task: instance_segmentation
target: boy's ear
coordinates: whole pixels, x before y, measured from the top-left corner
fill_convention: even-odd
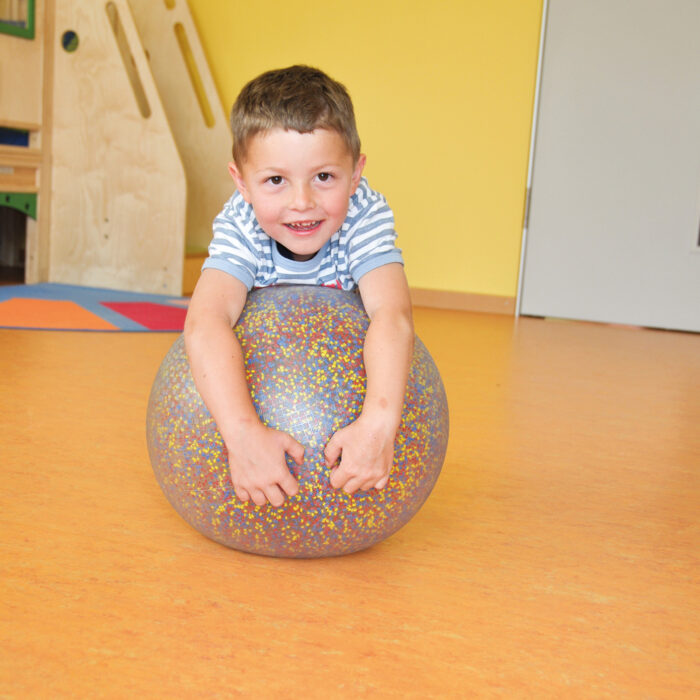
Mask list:
[[[351,196],[355,191],[360,182],[361,176],[366,163],[366,154],[360,154],[352,177],[352,189]]]
[[[235,183],[237,188],[241,195],[247,203],[250,203],[250,197],[245,182],[241,173],[235,162],[229,162],[228,167],[228,171]]]

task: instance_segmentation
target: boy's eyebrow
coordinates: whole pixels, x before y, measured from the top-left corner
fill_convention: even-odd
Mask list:
[[[331,162],[310,167],[309,170],[313,172],[320,172],[332,169],[342,168],[342,164]],[[284,167],[266,166],[253,172],[256,174],[262,174],[274,172],[275,173],[282,173],[286,172]]]
[[[284,169],[272,166],[268,166],[255,170],[251,170],[248,172],[252,175],[256,176],[273,173],[277,174],[284,173]]]

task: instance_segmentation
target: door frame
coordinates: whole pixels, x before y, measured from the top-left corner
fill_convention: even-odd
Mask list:
[[[525,198],[523,217],[520,255],[517,290],[515,308],[515,317],[518,318],[521,314],[522,293],[524,281],[524,273],[531,195],[539,114],[539,107],[545,43],[546,37],[549,0],[543,0],[535,89],[529,151]]]

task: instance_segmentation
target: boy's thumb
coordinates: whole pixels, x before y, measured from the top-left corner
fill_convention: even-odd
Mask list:
[[[324,454],[326,461],[326,466],[329,467],[335,464],[341,456],[342,449],[339,443],[336,439],[336,435],[335,433],[326,446]]]
[[[287,445],[285,446],[285,450],[294,460],[299,465],[303,464],[305,449],[303,445],[287,434]]]

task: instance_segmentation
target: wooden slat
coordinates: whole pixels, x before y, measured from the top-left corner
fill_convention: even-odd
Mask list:
[[[41,123],[42,99],[43,87],[42,83],[43,17],[43,6],[46,2],[35,2],[37,9],[35,31],[35,38],[31,40],[4,34],[0,35],[0,125],[12,128],[36,127]]]
[[[37,221],[29,219],[27,223],[26,240],[25,283],[35,283],[48,280],[49,270],[50,235],[50,199],[52,170],[51,165],[51,137],[53,117],[53,83],[54,21],[55,7],[53,2],[35,3],[37,34],[36,42],[41,46],[42,93],[41,106],[41,129],[30,132],[30,145],[42,147],[42,162],[38,172],[37,190],[39,195],[38,202]]]
[[[10,118],[0,117],[0,127],[31,132],[40,130],[41,126],[39,123],[33,122],[16,121]]]
[[[26,168],[6,168],[0,165],[0,191],[11,193],[37,193],[39,190],[37,183],[37,173],[36,169]]]
[[[18,167],[38,167],[41,162],[41,152],[39,149],[17,146],[0,145],[0,165]]]
[[[160,0],[128,0],[144,47],[149,56],[149,62],[187,177],[187,205],[186,248],[206,248],[211,237],[212,221],[233,193],[235,186],[227,170],[227,164],[231,157],[232,138],[229,125],[193,20],[186,2],[167,3]],[[188,69],[188,64],[177,38],[176,27],[185,38],[190,50],[191,65],[199,76],[198,89],[194,88]],[[197,94],[209,108],[205,116]]]

